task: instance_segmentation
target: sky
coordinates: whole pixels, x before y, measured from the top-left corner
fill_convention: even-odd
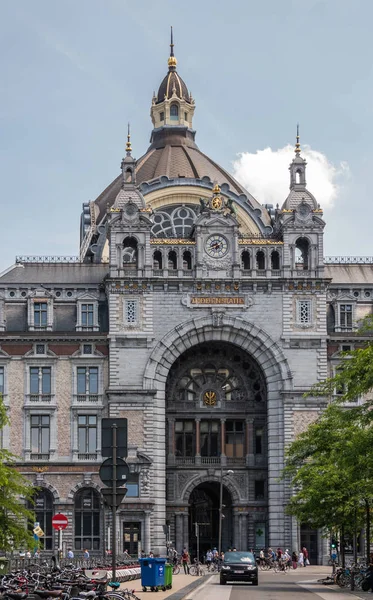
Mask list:
[[[77,255],[79,251],[79,226],[82,203],[95,199],[118,174],[125,147],[127,122],[131,123],[133,154],[139,158],[149,146],[151,98],[167,71],[170,24],[174,27],[175,54],[178,60],[178,72],[191,90],[196,102],[194,124],[200,149],[236,176],[260,203],[282,204],[288,192],[289,176],[288,165],[293,155],[296,125],[299,121],[303,155],[307,160],[307,186],[325,210],[325,255],[373,255],[371,174],[373,162],[373,70],[371,25],[373,18],[372,0],[190,0],[186,3],[173,0],[0,0],[0,170],[1,192],[0,233],[1,239],[0,272],[14,263],[15,255]]]

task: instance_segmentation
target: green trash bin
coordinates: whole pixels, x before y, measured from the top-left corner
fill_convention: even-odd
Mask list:
[[[0,576],[4,575],[9,573],[9,559],[5,557],[0,557]]]
[[[165,586],[167,589],[171,589],[172,587],[172,581],[173,569],[173,565],[171,564],[166,564],[165,567]]]

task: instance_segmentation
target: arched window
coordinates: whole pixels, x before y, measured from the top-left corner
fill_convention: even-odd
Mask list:
[[[176,270],[177,268],[177,257],[176,252],[172,250],[168,254],[168,269],[171,270]]]
[[[274,270],[279,270],[280,268],[280,257],[278,251],[273,251],[271,254],[271,269]]]
[[[309,270],[309,243],[307,239],[303,238],[298,238],[295,245],[295,258],[296,268],[305,270]]]
[[[256,259],[257,267],[258,270],[264,270],[265,268],[265,256],[263,251],[258,251],[256,255]]]
[[[52,493],[49,490],[41,489],[35,494],[33,502],[28,502],[28,508],[34,512],[34,521],[39,523],[40,527],[44,532],[44,536],[40,538],[40,549],[49,550],[53,550],[53,536],[52,519],[54,511],[53,508],[54,501]]]
[[[301,171],[299,170],[297,170],[295,174],[295,180],[296,184],[302,183],[301,182]]]
[[[334,308],[330,303],[327,308],[327,329],[328,333],[334,333],[335,329],[335,312]]]
[[[123,268],[137,268],[138,251],[137,244],[137,239],[130,237],[126,237],[123,242]]]
[[[100,499],[98,493],[89,487],[78,492],[75,496],[74,508],[75,512],[74,516],[75,522],[75,550],[81,550],[85,549],[92,550],[100,550]]]
[[[132,170],[129,168],[127,168],[125,172],[125,181],[126,183],[130,183],[132,180]]]
[[[153,268],[159,270],[163,268],[162,265],[162,253],[158,250],[154,252],[153,257]]]
[[[250,270],[251,266],[251,260],[250,253],[246,250],[242,252],[241,256],[241,260],[242,268],[245,270]]]
[[[192,268],[192,259],[190,251],[184,251],[183,254],[183,269],[186,270],[191,270]]]
[[[177,104],[173,103],[170,107],[170,120],[178,120],[179,114],[179,108]]]

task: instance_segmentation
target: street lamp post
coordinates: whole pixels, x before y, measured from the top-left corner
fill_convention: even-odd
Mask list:
[[[230,475],[234,474],[234,470],[228,470],[224,475],[223,471],[223,467],[221,464],[220,477],[220,487],[219,510],[219,522],[218,545],[218,555],[220,560],[222,545],[222,521],[224,517],[223,512],[223,478]]]

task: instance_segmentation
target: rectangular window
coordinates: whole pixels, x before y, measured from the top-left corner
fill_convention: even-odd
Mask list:
[[[125,301],[125,322],[128,324],[136,324],[138,321],[138,301],[133,299],[130,299]]]
[[[258,454],[262,454],[263,452],[263,428],[256,428],[255,433],[255,453]]]
[[[352,329],[352,305],[350,304],[342,304],[339,306],[340,326],[341,328],[346,329]]]
[[[98,394],[98,367],[77,367],[77,394],[86,396]]]
[[[264,483],[266,483],[262,480],[256,480],[255,483],[255,500],[262,500],[264,499],[265,489]]]
[[[194,421],[175,421],[175,453],[176,457],[191,457],[195,455],[195,436]]]
[[[227,421],[225,427],[225,453],[227,457],[236,458],[240,458],[244,457],[244,421]]]
[[[311,301],[309,300],[299,300],[298,303],[298,311],[297,320],[299,324],[303,325],[310,324],[312,319],[311,310]]]
[[[139,497],[139,475],[134,473],[130,473],[128,477],[126,482],[126,486],[127,490],[126,497]]]
[[[200,426],[200,440],[201,456],[208,457],[218,457],[220,454],[220,421],[205,421],[201,421]]]
[[[39,457],[38,455],[49,456],[50,446],[50,419],[49,415],[31,415],[30,421],[31,431],[31,451],[32,455]]]
[[[4,393],[4,367],[0,367],[0,395],[3,395]]]
[[[89,303],[85,304],[81,304],[81,325],[84,327],[93,327],[94,325],[94,304],[92,303]]]
[[[47,303],[45,302],[36,302],[33,304],[34,318],[34,327],[39,328],[46,328],[47,326]]]
[[[96,454],[97,448],[97,415],[78,415],[78,453],[86,455],[87,454]]]
[[[43,396],[47,396],[50,400],[51,392],[51,367],[30,367],[30,395],[35,397],[30,399],[36,400]]]

